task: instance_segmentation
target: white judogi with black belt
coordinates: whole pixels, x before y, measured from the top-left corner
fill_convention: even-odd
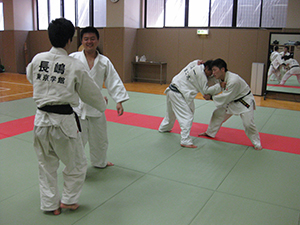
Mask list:
[[[80,115],[82,128],[82,138],[84,146],[89,141],[91,165],[98,167],[105,167],[107,164],[107,152],[108,146],[107,127],[107,123],[106,119],[105,114],[100,112],[96,109],[80,101],[79,107],[73,109]],[[103,81],[106,87],[109,94],[116,103],[125,101],[129,99],[128,94],[118,74],[110,60],[106,57],[98,53],[98,54],[94,61],[94,65],[92,69],[89,68],[88,63],[85,56],[84,51],[71,53],[70,56],[78,59],[83,62],[90,75],[102,91]]]
[[[276,51],[275,51],[271,53],[270,58],[271,63],[268,72],[268,79],[269,81],[269,77],[272,81],[274,75],[279,82],[280,82],[281,78],[280,66],[282,63],[282,61],[280,53]]]
[[[280,83],[282,85],[284,85],[289,78],[293,75],[297,76],[297,79],[300,85],[300,71],[299,62],[298,64],[297,60],[291,58],[291,59],[286,60],[285,63],[290,69],[285,73]]]
[[[257,148],[261,147],[260,137],[254,122],[254,118],[255,102],[254,98],[247,83],[238,75],[228,71],[226,71],[224,82],[226,82],[226,87],[221,94],[213,96],[213,100],[217,108],[214,111],[208,128],[206,134],[211,137],[215,137],[220,128],[223,123],[233,115],[240,115],[243,122],[244,129],[246,134],[251,141],[253,145]]]
[[[51,113],[37,109],[34,124],[34,147],[38,157],[39,167],[39,177],[41,201],[41,209],[45,211],[52,211],[60,208],[60,201],[65,204],[73,204],[77,203],[86,175],[87,164],[81,139],[75,119],[74,114],[64,115],[56,113]],[[66,105],[75,106],[79,104],[79,96],[84,101],[96,108],[102,112],[106,109],[106,105],[100,90],[94,82],[89,76],[82,63],[78,60],[68,56],[67,52],[62,48],[56,48],[52,47],[50,51],[36,55],[27,67],[27,78],[33,85],[33,98],[36,103],[38,108],[43,108],[43,106]],[[64,185],[61,201],[57,184],[57,170],[59,166],[59,159],[66,165],[63,171]]]
[[[166,115],[160,125],[159,130],[161,132],[165,132],[170,131],[173,127],[176,119],[178,120],[181,130],[181,145],[191,145],[193,144],[192,140],[190,136],[190,132],[192,125],[194,117],[195,106],[194,105],[194,100],[196,96],[199,92],[204,95],[205,94],[218,94],[221,90],[221,86],[214,77],[211,76],[210,83],[216,84],[208,88],[208,80],[205,74],[204,69],[204,65],[198,65],[199,60],[195,60],[187,65],[183,70],[172,79],[171,86],[178,90],[178,92],[171,90],[169,86],[165,91],[167,95],[167,106]]]

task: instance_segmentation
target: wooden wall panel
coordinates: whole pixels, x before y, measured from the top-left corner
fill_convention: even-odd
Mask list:
[[[254,49],[256,53],[256,61],[259,62],[265,63],[265,67],[266,67],[268,59],[268,54],[267,56],[269,45],[269,35],[271,31],[269,30],[258,30],[257,33],[257,44],[255,49]]]
[[[229,37],[230,31],[227,29],[211,29],[210,28],[208,37],[204,40],[203,41],[203,59],[208,60],[212,59],[221,58],[225,60],[225,61],[228,60],[229,54],[228,56],[229,48],[229,44],[228,46],[229,41]]]
[[[49,51],[51,47],[51,44],[49,40],[47,31],[30,31],[28,35],[27,43],[29,58],[29,62],[31,61],[34,56],[38,53],[46,51]]]
[[[104,40],[104,30],[102,29],[98,29],[99,35],[100,36],[99,39],[99,46],[98,46],[100,50],[100,53],[103,54],[103,50]]]
[[[167,62],[167,81],[170,81],[174,75],[175,75],[180,71],[178,68],[178,56],[179,50],[178,52],[179,42],[179,29],[175,29],[171,28],[173,29],[158,29],[157,35],[156,52],[156,60],[158,61],[162,61]]]
[[[188,63],[196,59],[204,59],[203,56],[203,40],[207,37],[201,37],[196,34],[197,30],[198,29],[180,29],[179,32],[178,54],[178,63],[177,68],[178,72],[182,70]]]
[[[4,46],[3,37],[3,33],[5,32],[1,31],[0,32],[0,47],[1,45],[0,50],[0,64],[3,64],[2,60],[4,59],[3,47],[1,46]]]
[[[27,65],[26,66],[25,59],[24,44],[25,44],[27,36],[28,36],[28,31],[15,31],[15,38],[14,43],[15,41],[16,60],[16,68],[18,73],[24,74],[26,73],[26,69],[25,69]]]
[[[144,55],[149,59],[154,60],[152,61],[156,61],[160,60],[157,58],[156,52],[157,34],[158,29],[138,29],[137,34],[137,54],[140,58],[143,54]]]
[[[131,62],[133,62],[135,60],[135,56],[137,51],[137,47],[136,42],[137,44],[136,36],[137,30],[132,28],[125,28],[124,33],[125,31],[124,38],[124,72],[123,81],[126,82],[131,82],[132,65]]]
[[[256,62],[256,55],[255,46],[257,46],[257,30],[250,30],[252,29],[243,30],[232,29],[230,32],[229,42],[228,44],[229,50],[228,52],[229,56],[227,60],[228,70],[238,74],[250,85],[251,80],[251,76],[252,62]]]
[[[4,65],[6,71],[9,72],[17,73],[16,59],[16,55],[14,39],[14,32],[13,30],[9,30],[7,31],[3,31],[1,47],[2,49],[3,58],[1,58],[2,64],[3,65]]]
[[[138,29],[137,34],[137,50],[138,54],[145,54],[149,60],[155,60],[166,61],[168,64],[167,82],[170,82],[173,77],[189,62],[197,58],[206,60],[210,59],[223,58],[227,63],[230,71],[240,74],[249,84],[251,80],[251,70],[252,62],[256,62],[267,63],[269,31],[265,30],[247,29],[209,29],[209,35],[205,37],[200,37],[196,35],[196,29],[172,29]],[[152,49],[155,45],[155,50]]]
[[[125,80],[124,67],[124,28],[104,28],[104,42],[103,51],[104,55],[108,57],[110,59],[118,73],[123,81]]]

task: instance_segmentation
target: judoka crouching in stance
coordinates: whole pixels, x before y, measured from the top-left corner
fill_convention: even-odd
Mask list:
[[[87,163],[83,146],[80,135],[80,126],[76,122],[76,118],[72,108],[73,106],[77,106],[79,102],[79,98],[101,112],[105,112],[106,104],[100,90],[88,73],[81,61],[68,56],[67,49],[69,48],[75,29],[72,23],[64,18],[60,18],[52,21],[49,25],[48,30],[49,39],[53,47],[47,52],[37,54],[27,68],[27,78],[33,85],[33,98],[38,108],[36,112],[34,124],[34,148],[37,154],[39,169],[39,180],[41,204],[42,211],[51,211],[55,215],[61,214],[61,208],[66,208],[74,210],[78,208],[78,201],[86,175]],[[59,167],[59,160],[66,166],[62,171],[64,183],[61,199],[59,192],[57,181],[57,170]]]
[[[254,122],[254,117],[255,101],[253,96],[247,83],[238,75],[228,71],[226,62],[221,59],[217,59],[212,62],[212,68],[213,74],[215,78],[225,82],[226,86],[225,90],[221,94],[213,96],[209,95],[205,95],[204,98],[207,100],[212,99],[217,107],[214,111],[208,128],[206,132],[199,134],[199,136],[206,136],[214,138],[219,130],[222,124],[233,115],[240,115],[241,119],[242,119],[245,132],[249,139],[250,139],[256,150],[261,150],[262,148],[260,140],[259,132],[258,132]]]
[[[221,88],[220,84],[212,75],[211,65],[212,59],[202,64],[203,62],[199,60],[195,60],[190,63],[178,74],[173,78],[169,87],[165,91],[167,98],[167,104],[166,115],[161,123],[159,128],[159,132],[169,132],[173,127],[176,119],[178,120],[181,130],[181,141],[180,143],[182,147],[196,148],[198,147],[194,145],[190,136],[190,132],[192,125],[194,117],[195,106],[194,105],[194,99],[198,93],[214,95],[221,92]],[[207,85],[214,84],[210,87]]]

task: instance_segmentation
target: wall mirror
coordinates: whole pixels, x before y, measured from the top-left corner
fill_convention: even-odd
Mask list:
[[[271,32],[269,40],[268,65],[264,81],[265,85],[265,98],[268,92],[276,92],[294,94],[300,94],[300,73],[298,76],[293,74],[285,81],[284,76],[287,71],[293,72],[295,69],[291,70],[291,67],[291,66],[286,66],[287,61],[284,60],[283,56],[288,55],[300,63],[300,33],[279,33]],[[278,48],[278,53],[275,52],[275,48]],[[297,66],[292,66],[293,68]],[[285,78],[289,75],[287,74]]]

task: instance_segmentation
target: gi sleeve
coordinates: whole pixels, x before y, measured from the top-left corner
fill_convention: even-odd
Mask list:
[[[26,76],[28,81],[32,84],[33,84],[33,68],[31,67],[33,67],[32,63],[29,63],[26,69]]]
[[[209,87],[208,85],[208,81],[204,71],[202,70],[200,66],[197,66],[193,71],[195,79],[195,85],[198,91],[199,92],[203,95],[208,94],[213,95],[217,94],[221,92],[221,87],[219,83],[216,83],[216,84]]]
[[[213,100],[216,106],[216,107],[220,107],[229,103],[235,100],[240,94],[240,86],[241,84],[237,82],[232,83],[228,84],[227,82],[226,87],[226,88],[221,94],[213,96]]]
[[[82,101],[95,108],[100,112],[104,112],[106,108],[106,104],[102,94],[99,88],[90,76],[86,70],[81,70],[81,76],[79,76],[75,84],[75,89],[77,92]]]
[[[116,103],[123,102],[129,99],[128,93],[127,92],[119,76],[112,63],[108,60],[107,62],[105,78],[105,87],[106,87],[109,94]]]

